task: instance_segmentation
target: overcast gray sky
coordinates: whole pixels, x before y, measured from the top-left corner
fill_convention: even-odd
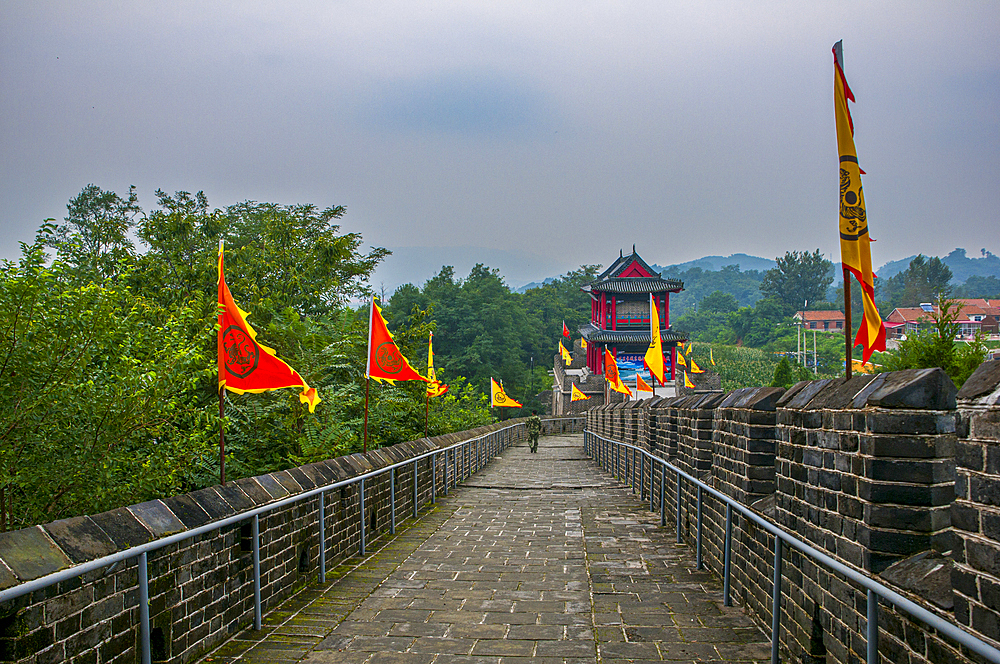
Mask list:
[[[742,252],[771,258],[791,249],[817,249],[837,261],[838,160],[834,131],[832,43],[843,38],[846,74],[858,100],[853,109],[876,265],[919,252],[940,256],[955,248],[1000,250],[1000,2],[728,1],[444,1],[118,2],[7,0],[0,16],[0,257],[14,258],[45,217],[64,218],[66,202],[90,182],[122,193],[135,183],[144,209],[154,207],[154,189],[204,191],[216,208],[244,200],[348,206],[343,229],[362,232],[367,244],[392,247],[482,247],[498,252],[542,254],[558,272],[583,263],[607,263],[634,243],[648,261],[667,265],[711,254]]]

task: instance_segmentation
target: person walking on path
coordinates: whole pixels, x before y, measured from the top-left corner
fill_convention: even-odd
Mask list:
[[[531,453],[537,453],[539,436],[542,428],[541,421],[535,410],[532,410],[532,414],[527,421],[527,426],[530,442],[529,444]]]

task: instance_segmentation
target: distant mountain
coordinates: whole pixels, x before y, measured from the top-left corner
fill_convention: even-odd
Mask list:
[[[975,258],[969,258],[965,249],[957,248],[940,260],[951,269],[953,275],[952,284],[962,284],[971,277],[976,276],[987,278],[991,276],[1000,279],[1000,257],[985,249],[980,249],[981,257]],[[915,255],[900,260],[888,262],[876,270],[876,274],[881,278],[888,278],[906,270]]]
[[[763,272],[776,267],[777,263],[773,260],[739,253],[727,257],[721,256],[708,256],[683,263],[670,265],[663,267],[654,264],[650,266],[656,270],[670,274],[675,274],[697,267],[707,271],[717,271],[724,267],[737,264],[742,272],[755,270]]]

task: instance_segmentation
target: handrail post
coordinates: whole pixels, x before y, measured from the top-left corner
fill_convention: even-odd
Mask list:
[[[359,555],[362,556],[366,555],[366,544],[365,531],[366,527],[365,520],[365,482],[362,478],[359,483],[359,510],[360,538]]]
[[[724,606],[732,606],[730,588],[731,558],[732,536],[732,506],[726,503],[726,520],[724,550],[724,565],[723,582]]]
[[[661,464],[660,487],[660,507],[661,527],[665,527],[666,523],[665,500],[665,487],[666,463],[664,460]]]
[[[697,486],[697,522],[696,545],[696,569],[700,571],[703,567],[702,554],[702,508],[703,502],[701,485]]]
[[[879,635],[878,618],[878,595],[872,590],[868,588],[867,596],[867,664],[878,664],[879,659],[878,652],[878,639]]]
[[[418,461],[414,459],[413,466],[413,517],[414,519],[418,518]]]
[[[324,492],[321,491],[318,496],[319,545],[319,580],[321,584],[326,581],[326,559],[325,536],[325,499]]]
[[[137,561],[139,593],[140,631],[141,649],[141,664],[151,664],[150,625],[147,553],[144,551],[139,554]]]
[[[649,509],[652,513],[654,509],[654,491],[655,469],[654,459],[651,454],[649,461],[649,473],[650,477],[649,492]]]
[[[682,496],[682,489],[681,485],[682,479],[679,469],[676,474],[676,543],[680,544],[682,541],[681,529],[682,529],[681,502]]]
[[[772,664],[779,664],[780,611],[781,582],[782,570],[782,542],[780,537],[775,536],[774,557],[774,572],[772,602],[772,637],[771,660]]]
[[[396,490],[395,481],[395,467],[390,468],[390,511],[391,515],[390,528],[390,534],[395,534],[396,530],[395,488]]]
[[[262,627],[261,594],[260,562],[259,515],[255,514],[252,520],[252,555],[254,586],[254,629],[259,631]]]
[[[436,453],[432,453],[431,457],[431,480],[432,478],[431,487],[431,503],[434,504],[436,503],[436,477],[437,455]]]

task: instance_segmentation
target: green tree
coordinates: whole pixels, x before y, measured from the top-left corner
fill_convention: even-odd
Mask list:
[[[67,204],[68,214],[63,225],[44,225],[38,239],[46,246],[55,249],[67,267],[74,267],[80,278],[100,280],[117,277],[125,266],[134,258],[134,246],[129,236],[142,212],[139,206],[134,186],[130,187],[127,197],[123,198],[114,192],[104,190],[91,183]]]
[[[212,321],[197,322],[191,309],[164,310],[154,302],[133,296],[124,288],[77,282],[77,266],[58,259],[49,266],[41,244],[25,246],[19,263],[4,262],[0,274],[0,482],[8,502],[2,522],[12,528],[83,513],[99,511],[169,493],[184,487],[184,470],[212,442],[206,432],[216,423],[210,411],[199,410],[191,396],[212,365],[193,343],[189,330],[199,326],[203,335],[211,333]]]
[[[833,280],[832,273],[832,263],[824,258],[817,248],[813,253],[796,251],[786,252],[785,256],[776,258],[777,266],[766,272],[760,286],[761,293],[766,297],[781,303],[787,315],[803,308],[806,301],[820,302],[826,299],[826,292]]]
[[[879,298],[891,308],[916,306],[924,302],[933,302],[942,297],[947,297],[951,291],[950,282],[953,276],[950,268],[937,257],[927,258],[922,255],[918,255],[911,260],[907,269],[886,280],[879,290]]]

